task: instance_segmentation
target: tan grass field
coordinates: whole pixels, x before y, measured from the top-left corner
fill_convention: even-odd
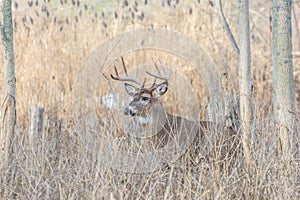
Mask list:
[[[78,74],[91,52],[103,42],[123,32],[146,27],[163,28],[180,32],[192,39],[210,55],[216,64],[220,74],[228,74],[232,94],[238,96],[239,92],[237,83],[238,65],[237,57],[221,23],[215,1],[202,0],[184,1],[166,0],[146,1],[118,1],[99,6],[94,2],[72,0],[46,1],[27,2],[13,1],[15,10],[13,14],[14,31],[15,63],[17,86],[17,128],[14,143],[14,160],[9,167],[1,167],[0,184],[0,197],[11,199],[300,199],[300,162],[292,157],[284,158],[277,154],[277,138],[274,132],[274,125],[272,121],[272,86],[271,29],[270,15],[271,11],[271,2],[266,0],[260,1],[251,1],[250,8],[253,88],[256,130],[258,138],[254,153],[257,168],[249,175],[239,158],[233,156],[225,160],[205,163],[205,167],[191,164],[194,158],[190,153],[179,159],[178,163],[148,174],[128,173],[105,167],[105,159],[101,157],[105,143],[103,137],[113,140],[121,134],[116,130],[109,130],[104,127],[88,132],[84,136],[80,134],[86,128],[76,126],[73,114],[73,93]],[[140,51],[124,56],[129,67],[160,59],[165,63],[171,65],[178,74],[183,74],[188,78],[199,103],[201,112],[192,115],[184,114],[188,118],[205,118],[206,92],[202,76],[194,72],[192,67],[178,57],[156,50],[144,52]],[[300,17],[300,1],[294,1],[293,28],[293,61],[297,101],[299,105],[300,63],[300,25],[298,21]],[[43,129],[34,141],[29,138],[30,109],[32,105],[42,106],[45,110],[44,115]],[[223,10],[237,40],[237,5],[235,1],[223,1]],[[168,111],[174,113],[182,113],[176,94],[171,92],[162,99]],[[94,95],[100,98],[109,91],[109,84],[95,83],[97,90]],[[99,122],[105,114],[99,103],[96,107]],[[118,60],[103,72],[108,76],[113,70],[113,65],[120,65]],[[3,84],[0,84],[0,99],[3,99]],[[4,71],[0,70],[0,79],[4,83]],[[8,174],[10,178],[7,183],[3,178]],[[0,60],[3,60],[3,50],[1,46]],[[170,83],[175,84],[176,80],[171,79]]]

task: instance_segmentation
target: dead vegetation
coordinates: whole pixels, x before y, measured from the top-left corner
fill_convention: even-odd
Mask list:
[[[138,174],[119,171],[110,166],[103,154],[109,147],[105,141],[114,140],[117,145],[125,139],[106,127],[88,131],[84,137],[79,133],[86,129],[74,125],[72,105],[73,98],[72,93],[77,74],[90,52],[103,42],[119,33],[137,28],[146,27],[165,28],[178,31],[193,39],[210,54],[219,68],[220,73],[228,75],[230,90],[238,95],[237,80],[237,58],[221,24],[215,2],[207,0],[188,3],[176,0],[140,1],[121,1],[117,4],[99,6],[94,2],[89,3],[78,0],[62,0],[58,3],[53,1],[28,0],[23,2],[14,0],[14,36],[17,89],[17,127],[14,143],[13,161],[9,166],[1,165],[0,186],[0,197],[10,199],[173,199],[297,199],[300,195],[300,171],[299,161],[291,157],[284,158],[277,154],[277,137],[273,134],[271,88],[272,74],[270,21],[270,10],[271,2],[267,1],[252,2],[250,9],[251,21],[252,67],[254,101],[256,113],[255,119],[258,142],[255,146],[256,169],[250,174],[245,171],[239,155],[230,156],[223,160],[218,160],[220,146],[216,147],[211,158],[214,162],[197,161],[188,153],[179,159],[177,165],[170,165],[148,174]],[[176,66],[176,71],[190,77],[191,84],[199,90],[195,91],[201,108],[205,108],[205,86],[200,76],[193,71],[192,67],[178,58],[155,51],[149,51],[147,55],[139,52],[127,56],[128,66],[135,66],[145,61],[162,59],[172,66]],[[30,109],[32,105],[39,105],[45,108],[43,127],[34,141],[29,137]],[[294,19],[293,24],[294,39],[293,43],[294,67],[297,99],[299,103],[299,60],[300,50],[299,25]],[[235,35],[236,35],[237,11],[235,2],[224,2],[224,11]],[[170,93],[169,99],[163,99],[168,111],[181,113],[177,95]],[[97,84],[99,89],[94,95],[101,97],[110,86]],[[295,0],[295,19],[300,17],[300,7]],[[103,73],[109,74],[113,66]],[[205,116],[205,109],[202,109],[201,117]],[[3,71],[0,71],[0,77],[3,81]],[[229,169],[227,162],[232,164]],[[4,90],[0,84],[0,91]],[[0,99],[4,98],[0,92]],[[103,114],[99,110],[99,117]],[[190,161],[196,162],[192,166]],[[212,142],[210,148],[215,146]]]

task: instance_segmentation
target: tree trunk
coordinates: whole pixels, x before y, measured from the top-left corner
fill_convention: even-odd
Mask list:
[[[252,92],[251,67],[251,60],[250,37],[249,14],[249,4],[248,0],[238,0],[239,38],[239,45],[240,49],[239,60],[239,73],[238,77],[239,81],[240,99],[240,111],[241,121],[242,139],[242,143],[244,154],[244,159],[245,163],[248,168],[248,170],[252,163],[251,148],[251,139],[255,139],[254,135],[253,120]]]
[[[281,151],[283,155],[287,155],[293,152],[297,151],[295,124],[294,112],[296,111],[294,82],[293,75],[292,52],[292,35],[291,16],[292,0],[272,0],[272,50],[273,72],[273,95],[274,117],[276,128],[279,138]]]
[[[5,163],[9,161],[11,153],[13,152],[12,145],[16,120],[16,101],[15,96],[16,92],[16,83],[14,67],[14,60],[13,37],[12,15],[11,4],[11,0],[3,0],[3,10],[2,8],[3,16],[3,25],[1,25],[1,31],[2,41],[4,52],[4,57],[5,79],[5,92],[4,99],[2,104],[1,117],[1,122],[0,145],[0,160]]]

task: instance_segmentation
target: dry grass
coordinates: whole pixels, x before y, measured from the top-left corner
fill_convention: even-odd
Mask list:
[[[96,7],[86,6],[82,1],[76,0],[63,5],[39,1],[38,5],[29,6],[22,2],[14,13],[15,34],[14,38],[17,87],[17,113],[18,119],[15,139],[13,160],[9,166],[1,165],[0,197],[11,199],[165,199],[300,199],[300,182],[299,161],[291,157],[284,158],[277,154],[277,139],[274,133],[274,126],[271,118],[272,114],[271,91],[272,70],[270,42],[270,1],[252,2],[251,9],[252,72],[254,85],[254,101],[256,112],[256,126],[258,137],[258,142],[255,147],[256,168],[251,175],[245,171],[241,162],[233,156],[227,159],[236,159],[232,167],[218,170],[223,163],[226,167],[227,161],[191,164],[194,160],[189,153],[179,159],[178,163],[145,175],[116,171],[107,164],[102,152],[107,148],[106,140],[119,141],[119,134],[105,128],[87,131],[84,136],[80,133],[87,130],[83,127],[78,127],[73,123],[72,94],[77,74],[90,52],[104,41],[124,31],[142,27],[158,27],[179,31],[196,41],[211,55],[219,68],[220,73],[228,73],[233,84],[233,89],[237,94],[237,59],[233,49],[221,25],[216,7],[213,1],[194,1],[190,4],[176,1],[146,1],[138,1],[138,6],[134,6],[134,1],[129,1],[128,7],[121,1],[118,7],[110,7],[109,11]],[[176,67],[176,71],[191,78],[191,83],[196,89],[199,104],[201,108],[205,108],[205,87],[196,87],[204,84],[200,76],[195,75],[191,67],[178,58],[155,51],[146,55],[142,52],[129,55],[126,59],[130,65],[139,64],[150,60],[155,61],[163,56],[163,61]],[[29,111],[31,105],[42,105],[45,109],[44,128],[36,140],[31,140],[28,135],[29,129]],[[299,103],[299,63],[300,41],[296,31],[299,25],[294,22],[294,38],[293,42],[294,62],[294,71],[296,83],[297,98]],[[224,2],[224,11],[235,35],[237,35],[237,16],[236,3]],[[171,94],[163,100],[168,110],[174,113],[181,112],[177,97]],[[100,97],[108,89],[96,82],[100,90],[94,93]],[[295,2],[295,10],[298,19],[300,9]],[[205,109],[202,109],[201,117],[205,116]],[[103,73],[110,74],[111,67]],[[104,117],[100,110],[99,118]],[[0,75],[3,81],[3,70]],[[4,96],[1,91],[0,100]],[[217,149],[212,143],[210,147]],[[4,87],[0,86],[2,92]],[[217,158],[212,156],[212,160]]]

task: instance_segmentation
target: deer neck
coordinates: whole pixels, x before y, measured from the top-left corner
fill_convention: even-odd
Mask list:
[[[147,110],[142,113],[138,116],[136,116],[136,121],[142,126],[147,126],[151,125],[156,124],[159,122],[163,122],[167,115],[167,114],[162,104],[158,101],[154,103],[153,104],[150,109]]]

